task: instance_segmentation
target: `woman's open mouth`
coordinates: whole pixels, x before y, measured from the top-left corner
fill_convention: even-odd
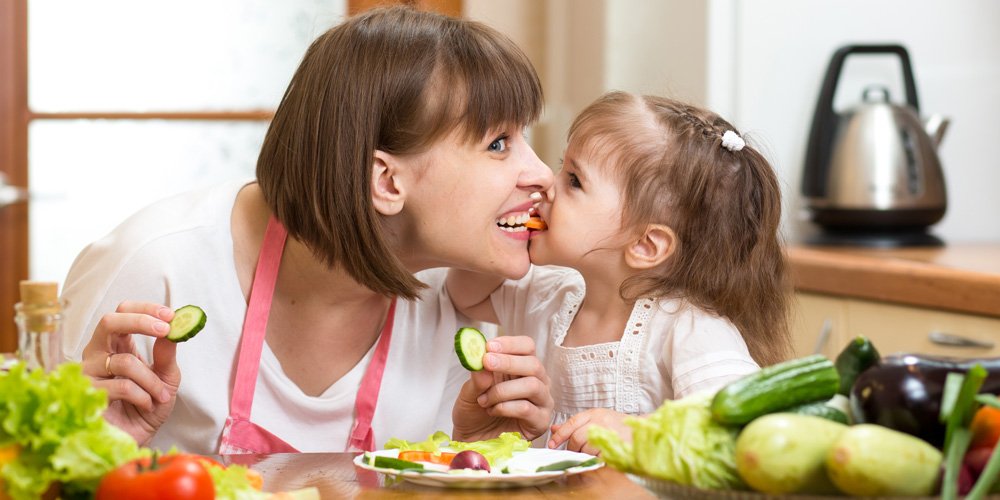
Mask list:
[[[538,215],[533,216],[528,213],[520,213],[520,214],[503,217],[496,220],[497,226],[502,230],[508,232],[519,232],[545,230],[547,227],[545,222]]]
[[[508,232],[523,232],[529,230],[524,224],[529,221],[530,215],[526,212],[521,212],[523,213],[509,215],[505,217],[498,218],[496,221],[497,226],[502,230]]]

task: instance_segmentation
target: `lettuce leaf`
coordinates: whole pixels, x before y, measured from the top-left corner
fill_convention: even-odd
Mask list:
[[[208,468],[213,480],[215,487],[216,498],[220,499],[235,500],[263,500],[267,499],[272,495],[257,490],[251,485],[247,478],[247,472],[246,467],[234,464],[227,467],[212,467]]]
[[[390,438],[385,445],[385,449],[416,450],[437,453],[444,447],[456,451],[473,450],[478,452],[484,456],[492,467],[512,457],[514,452],[527,450],[531,444],[517,432],[504,432],[494,439],[472,442],[452,441],[448,435],[441,431],[437,431],[424,441],[418,442],[410,442],[397,438]]]
[[[450,437],[445,433],[439,430],[429,436],[427,440],[419,442],[409,442],[405,440],[397,438],[392,438],[387,441],[385,445],[385,449],[394,449],[398,448],[401,451],[414,450],[434,453],[438,453],[443,446],[447,446],[450,441]]]
[[[616,432],[606,428],[594,425],[588,429],[588,443],[601,450],[601,457],[606,463],[619,470],[625,472],[632,472],[635,468],[633,462],[634,452],[632,444],[621,439]]]
[[[477,451],[485,457],[492,467],[509,459],[512,458],[514,452],[527,450],[530,446],[530,442],[526,440],[517,432],[503,432],[498,437],[488,440],[469,442],[451,441],[448,446],[457,451],[472,450]]]
[[[633,429],[631,457],[627,454],[630,446],[612,431],[594,426],[588,432],[589,441],[601,451],[601,456],[614,467],[626,471],[704,489],[747,489],[736,471],[735,456],[735,445],[738,429],[717,423],[711,418],[710,405],[713,394],[709,392],[696,394],[680,400],[667,401],[657,410],[645,418],[631,417],[624,420]]]
[[[138,445],[130,435],[108,423],[102,415],[107,405],[106,393],[93,387],[77,363],[68,363],[47,374],[40,370],[27,370],[24,363],[16,363],[6,372],[0,372],[0,394],[5,395],[0,402],[0,446],[17,445],[20,449],[18,456],[0,469],[0,475],[7,489],[7,494],[15,500],[39,498],[54,480],[63,483],[64,491],[92,494],[103,475],[120,464],[142,454]]]

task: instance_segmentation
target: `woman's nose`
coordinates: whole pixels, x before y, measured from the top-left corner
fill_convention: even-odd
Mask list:
[[[529,153],[525,157],[524,168],[519,180],[519,184],[523,187],[528,188],[534,191],[548,191],[553,184],[553,171],[543,162],[538,157],[533,150],[529,149]]]

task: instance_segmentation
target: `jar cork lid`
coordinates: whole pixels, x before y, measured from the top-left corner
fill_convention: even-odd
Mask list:
[[[20,283],[20,296],[22,304],[54,304],[58,303],[58,283],[54,282],[49,282],[22,280]]]

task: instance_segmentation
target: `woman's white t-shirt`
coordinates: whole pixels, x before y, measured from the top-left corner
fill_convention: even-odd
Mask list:
[[[729,321],[680,300],[637,300],[619,341],[578,347],[563,347],[563,341],[585,295],[584,279],[576,270],[551,266],[533,266],[525,277],[517,281],[507,281],[490,296],[503,333],[507,335],[526,335],[535,338],[538,357],[542,360],[550,379],[556,414],[553,423],[561,423],[576,413],[593,408],[606,408],[633,415],[651,413],[667,399],[677,399],[696,392],[715,389],[735,379],[759,369],[737,328]]]
[[[192,303],[204,308],[208,321],[202,333],[177,347],[177,361],[183,376],[173,413],[149,444],[164,450],[174,446],[186,452],[216,454],[223,426],[227,418],[243,321],[247,307],[236,273],[230,219],[237,194],[249,181],[239,181],[169,198],[151,205],[134,215],[108,235],[87,247],[77,258],[65,282],[63,297],[66,301],[63,352],[68,360],[79,360],[100,318],[126,300],[147,301],[175,308]],[[372,426],[377,449],[392,437],[422,441],[435,430],[452,431],[451,411],[460,388],[470,375],[458,362],[453,350],[453,336],[458,327],[470,323],[456,313],[444,290],[445,269],[433,269],[416,274],[427,286],[418,301],[397,301],[393,333]],[[317,397],[307,396],[285,375],[278,360],[264,342],[250,420],[301,451],[345,451],[354,417],[355,396],[374,350],[374,346],[354,368]],[[135,334],[136,346],[146,362],[151,362],[152,338]]]

